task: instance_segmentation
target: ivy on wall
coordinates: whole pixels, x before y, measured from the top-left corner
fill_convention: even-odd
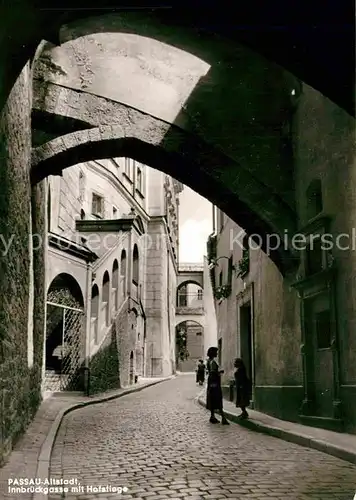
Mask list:
[[[111,336],[110,343],[98,351],[93,357],[90,362],[90,378],[89,393],[94,394],[107,391],[107,390],[120,388],[119,363],[119,357],[117,349],[116,337],[112,331]]]
[[[184,361],[189,358],[189,353],[187,349],[187,333],[185,329],[183,328],[179,328],[177,329],[176,338],[176,344],[177,348],[176,352],[177,362],[180,361]]]

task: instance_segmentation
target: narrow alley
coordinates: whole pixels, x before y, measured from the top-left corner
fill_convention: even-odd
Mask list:
[[[130,498],[154,500],[173,499],[218,499],[223,498],[257,500],[269,498],[276,500],[351,500],[356,490],[356,466],[322,453],[248,430],[233,423],[229,426],[213,425],[209,423],[209,414],[196,402],[201,389],[195,385],[193,374],[183,374],[174,379],[109,402],[90,406],[70,413],[64,419],[58,433],[52,456],[50,474],[51,480],[75,480],[83,487],[80,493],[65,494],[70,498],[85,499]],[[124,488],[121,496],[114,488]],[[50,496],[51,500],[61,496]]]

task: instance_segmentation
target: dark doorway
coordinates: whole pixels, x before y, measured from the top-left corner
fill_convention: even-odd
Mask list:
[[[129,369],[129,383],[131,386],[134,382],[134,355],[132,350],[130,354]]]
[[[332,318],[330,304],[330,300],[328,292],[324,292],[305,299],[304,304],[305,331],[307,350],[307,363],[309,368],[307,374],[310,396],[313,401],[314,410],[313,412],[315,416],[325,418],[333,418],[334,410],[333,399],[334,401],[334,383],[335,369],[334,365],[332,345],[333,332],[335,327]]]
[[[252,335],[252,313],[251,302],[249,302],[240,307],[240,355],[243,360],[246,367],[247,375],[253,383],[253,358]]]

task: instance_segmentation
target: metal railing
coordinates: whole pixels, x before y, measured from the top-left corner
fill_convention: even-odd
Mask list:
[[[178,268],[178,272],[203,272],[204,268],[204,264],[195,263],[191,263],[187,262],[188,263],[179,263]]]
[[[203,293],[199,293],[195,292],[196,293],[178,293],[177,300],[177,306],[180,307],[202,307],[203,299]]]

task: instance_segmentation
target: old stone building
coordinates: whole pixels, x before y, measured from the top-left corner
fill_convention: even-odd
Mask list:
[[[128,158],[119,158],[89,162],[71,167],[60,177],[49,177],[47,181],[48,225],[48,262],[46,266],[47,300],[47,330],[44,390],[83,389],[82,368],[87,370],[88,384],[91,392],[110,386],[126,386],[133,383],[138,376],[156,376],[171,375],[174,365],[175,287],[176,289],[179,215],[179,194],[184,187],[172,178]]]
[[[288,420],[340,431],[355,432],[355,405],[352,367],[350,363],[350,326],[354,321],[350,308],[353,300],[346,291],[348,279],[346,268],[352,269],[355,243],[352,239],[352,232],[344,232],[344,225],[338,221],[332,198],[333,173],[324,171],[322,176],[315,171],[316,180],[309,172],[309,186],[300,195],[299,204],[303,226],[294,236],[296,252],[300,253],[300,267],[296,274],[283,279],[278,269],[265,252],[261,250],[258,239],[250,236],[220,210],[215,208],[215,231],[208,242],[210,269],[214,290],[218,329],[218,346],[220,350],[220,361],[225,371],[223,378],[225,398],[231,398],[230,384],[234,377],[234,358],[242,357],[253,386],[252,408]],[[285,244],[271,233],[270,247]]]
[[[266,251],[270,234],[293,235],[300,231],[310,236],[322,231],[351,236],[355,223],[354,84],[350,93],[346,55],[352,49],[354,33],[347,28],[333,32],[334,20],[318,31],[309,15],[309,7],[303,10],[304,33],[267,29],[258,37],[254,30],[235,29],[235,17],[227,8],[202,9],[198,16],[173,9],[146,12],[96,12],[77,9],[79,2],[72,2],[70,11],[42,9],[40,4],[23,0],[17,6],[21,15],[14,15],[13,5],[6,1],[0,8],[1,35],[0,66],[0,156],[1,196],[0,215],[1,253],[0,292],[0,358],[1,458],[6,455],[33,417],[41,400],[44,338],[48,279],[45,274],[46,252],[57,250],[36,244],[40,236],[46,243],[47,177],[61,175],[67,167],[105,158],[130,158],[170,175],[207,198],[250,234],[258,234]],[[304,253],[294,251],[291,237],[286,244],[270,252],[271,260],[260,277],[266,290],[270,291],[275,278],[280,298],[269,309],[284,326],[267,342],[271,355],[257,383],[256,405],[268,412],[284,405],[280,400],[302,390],[304,416],[326,418],[355,432],[356,369],[353,357],[356,348],[354,330],[355,314],[354,283],[356,274],[355,251],[332,248],[333,266],[320,273],[313,273],[320,265],[320,255],[307,266]],[[313,303],[307,298],[324,289],[331,291],[335,315],[329,349],[317,350],[316,358],[304,325],[305,314],[323,313],[320,318],[328,317],[324,305]],[[155,304],[166,302],[169,285],[161,296],[150,295],[151,305],[146,307],[148,325],[168,324],[169,309],[162,319]],[[152,373],[170,372],[173,356],[164,355],[152,338]],[[268,23],[268,12],[253,8],[253,19]],[[164,233],[158,209],[150,232]],[[325,404],[316,399],[332,386],[334,395]],[[78,225],[84,238],[91,221],[83,219]],[[79,240],[80,260],[92,259]],[[280,14],[281,24],[289,24],[283,7]],[[332,260],[322,251],[323,266]],[[106,312],[112,296],[101,302]],[[239,24],[249,25],[242,11]],[[89,294],[90,286],[86,286],[83,301]],[[99,295],[104,280],[97,283]],[[297,414],[296,404],[288,414]],[[270,401],[276,401],[274,408],[269,410]],[[316,380],[314,374],[327,374]],[[169,267],[163,262],[161,273]]]

